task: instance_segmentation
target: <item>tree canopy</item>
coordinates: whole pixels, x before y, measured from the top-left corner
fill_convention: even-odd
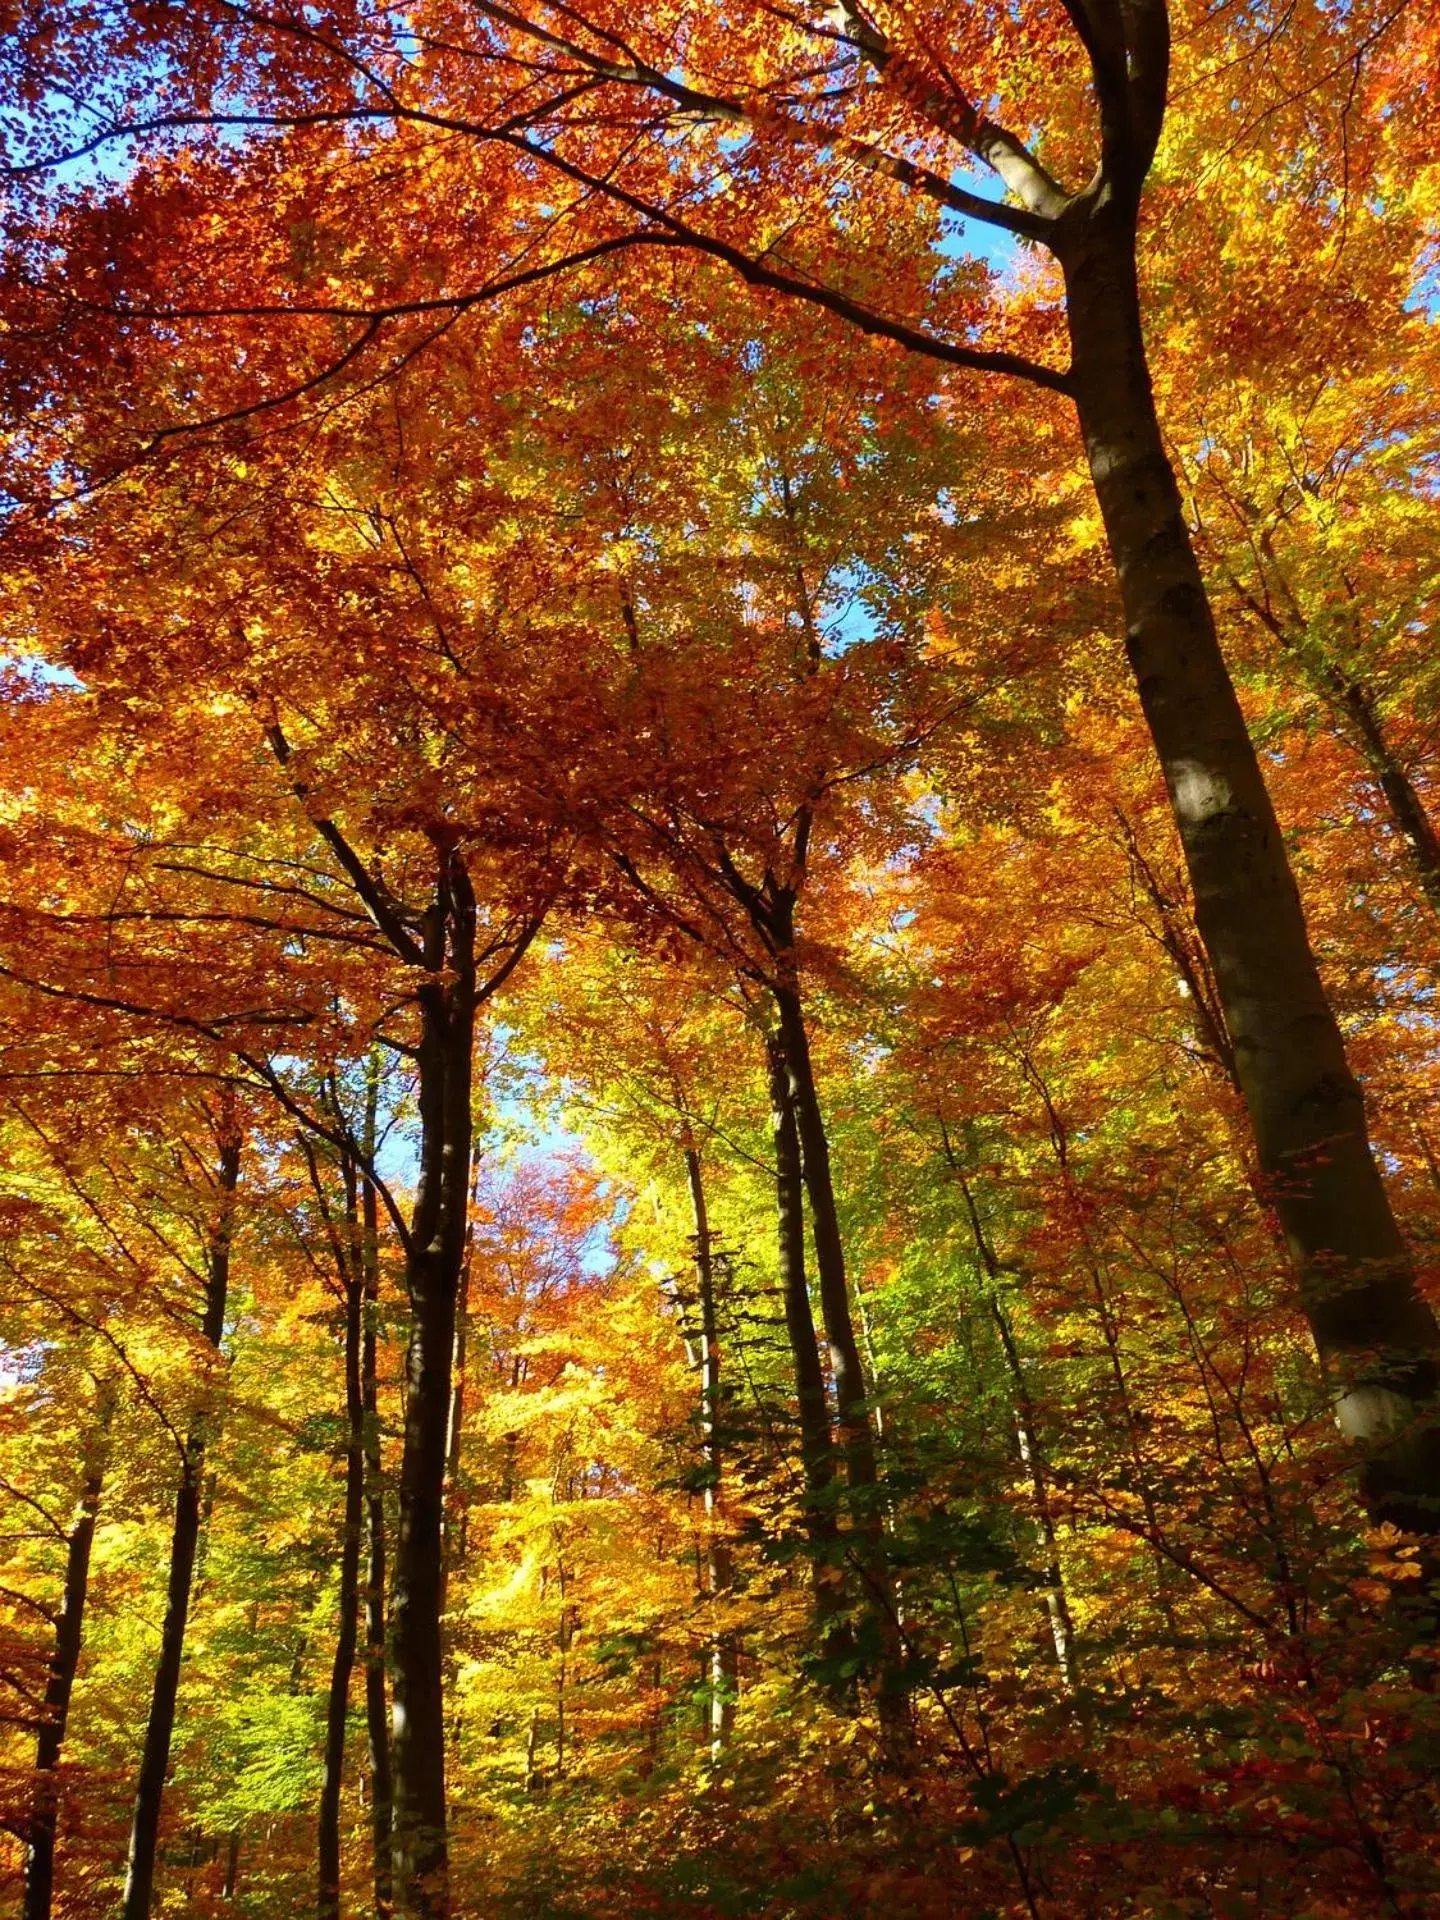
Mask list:
[[[1427,1915],[1439,1896],[1440,1614],[1440,798],[1436,10],[1430,3],[682,4],[15,0],[1,7],[0,742],[0,1910],[23,1920],[178,1914],[392,1920],[659,1915],[942,1920]]]

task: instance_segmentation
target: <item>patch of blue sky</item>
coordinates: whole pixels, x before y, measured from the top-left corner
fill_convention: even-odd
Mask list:
[[[943,214],[937,250],[946,257],[979,260],[999,275],[1012,272],[1024,255],[1024,245],[1018,237],[1001,227],[947,209]],[[996,193],[999,183],[995,175],[977,161],[967,160],[955,166],[949,177],[950,184],[973,195],[1002,204]]]
[[[935,250],[947,258],[978,260],[1000,276],[1012,272],[1022,257],[1022,244],[1018,237],[986,222],[947,212],[943,220]],[[970,184],[957,179],[957,184]]]
[[[55,664],[34,653],[21,652],[9,655],[0,653],[0,664],[13,675],[23,680],[31,687],[65,692],[85,690],[85,683],[68,667]]]
[[[878,637],[879,624],[865,591],[868,581],[867,571],[857,562],[831,570],[819,610],[827,653],[841,655],[856,645],[868,643]]]

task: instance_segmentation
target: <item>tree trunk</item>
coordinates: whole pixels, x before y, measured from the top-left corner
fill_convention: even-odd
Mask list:
[[[34,1790],[29,1828],[22,1920],[50,1920],[60,1790],[56,1776],[64,1743],[70,1700],[80,1656],[93,1539],[108,1456],[115,1397],[109,1386],[100,1388],[85,1449],[84,1472],[77,1507],[67,1541],[66,1573],[44,1701],[44,1719],[37,1738]]]
[[[701,1162],[694,1146],[685,1148],[685,1161],[695,1229],[695,1256],[701,1323],[701,1438],[706,1477],[704,1504],[707,1523],[706,1585],[712,1604],[729,1591],[734,1581],[731,1545],[719,1530],[723,1522],[720,1492],[723,1466],[720,1430],[721,1406],[721,1357],[716,1309],[714,1253]],[[717,1630],[712,1636],[709,1660],[708,1742],[712,1756],[718,1761],[733,1735],[738,1650],[733,1633]]]
[[[793,977],[780,979],[775,989],[779,1040],[800,1144],[802,1176],[809,1204],[822,1314],[830,1356],[837,1421],[852,1504],[857,1570],[865,1591],[861,1625],[872,1644],[871,1664],[877,1711],[894,1744],[908,1715],[901,1674],[903,1651],[885,1543],[875,1442],[866,1401],[866,1385],[854,1326],[824,1118],[815,1081],[799,985]]]
[[[363,1280],[351,1257],[346,1269],[344,1365],[347,1429],[344,1524],[341,1554],[338,1628],[327,1707],[323,1778],[319,1812],[317,1920],[340,1920],[340,1810],[350,1686],[357,1647],[365,1466],[361,1351],[364,1319]]]
[[[874,1524],[879,1509],[871,1490],[878,1480],[874,1438],[865,1404],[866,1388],[851,1310],[843,1247],[830,1163],[828,1139],[813,1070],[799,988],[784,984],[776,991],[780,1044],[801,1151],[802,1174],[809,1205],[822,1316],[829,1350],[837,1419],[851,1489],[859,1492],[856,1517],[862,1528]]]
[[[441,1623],[444,1498],[458,1295],[465,1250],[471,1140],[471,1077],[476,1008],[474,900],[462,862],[450,854],[427,925],[426,958],[434,976],[419,991],[422,1025],[418,1062],[421,1143],[419,1176],[406,1253],[406,1278],[413,1319],[405,1369],[407,1380],[392,1607],[394,1812],[393,1819],[394,1890],[398,1912],[408,1920],[448,1920],[451,1910],[446,1822],[444,1679]]]
[[[833,1500],[834,1465],[831,1426],[806,1273],[801,1151],[787,1071],[778,1034],[767,1040],[772,1118],[777,1167],[777,1218],[779,1275],[796,1389],[806,1528],[811,1543],[816,1619],[823,1643],[840,1605],[843,1576],[838,1562],[836,1517]]]
[[[370,1770],[372,1837],[372,1873],[377,1920],[387,1920],[393,1905],[391,1860],[393,1793],[388,1704],[386,1694],[385,1596],[386,1586],[386,1543],[377,1377],[379,1286],[379,1235],[377,1194],[368,1178],[361,1188],[362,1222],[361,1252],[364,1296],[360,1362],[364,1452],[366,1552],[365,1611],[366,1664],[365,1679],[367,1739]],[[379,1075],[372,1070],[367,1083],[364,1142],[368,1164],[374,1161]]]
[[[208,1382],[200,1406],[192,1417],[186,1437],[174,1512],[166,1608],[134,1806],[122,1909],[123,1920],[148,1920],[152,1898],[161,1807],[176,1714],[179,1681],[200,1526],[205,1457],[213,1423]],[[216,1180],[219,1208],[211,1243],[202,1335],[218,1363],[228,1295],[235,1195],[238,1183],[240,1150],[237,1140],[222,1143]]]
[[[474,1245],[473,1223],[469,1218],[468,1200],[474,1191],[480,1163],[480,1142],[475,1141],[467,1171],[467,1213],[463,1259],[458,1288],[451,1396],[447,1433],[446,1500],[442,1562],[441,1608],[444,1612],[451,1574],[464,1560],[466,1551],[468,1493],[461,1478],[465,1409],[470,1287]]]
[[[1075,403],[1125,609],[1128,651],[1187,859],[1200,929],[1215,977],[1265,1184],[1299,1275],[1301,1300],[1332,1384],[1339,1424],[1366,1452],[1363,1487],[1375,1516],[1429,1531],[1440,1521],[1440,1438],[1414,1417],[1436,1394],[1440,1332],[1421,1297],[1371,1151],[1362,1099],[1318,973],[1281,835],[1221,650],[1156,416],[1143,342],[1135,273],[1135,206],[1104,192],[1080,198],[1062,218],[1056,242],[1066,277]]]
[[[395,1892],[399,1912],[409,1920],[444,1920],[449,1912],[446,1828],[441,1606],[443,1495],[456,1300],[446,1284],[443,1249],[418,1248],[408,1263],[413,1322],[406,1360],[408,1383],[399,1489],[399,1513],[392,1586],[394,1816],[393,1821]]]

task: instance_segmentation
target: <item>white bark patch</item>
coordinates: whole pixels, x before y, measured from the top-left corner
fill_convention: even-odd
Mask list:
[[[1188,824],[1201,824],[1225,811],[1231,803],[1231,789],[1224,778],[1194,761],[1178,761],[1171,770],[1171,781],[1176,811],[1182,821]]]
[[[1382,1385],[1367,1385],[1354,1388],[1337,1399],[1335,1409],[1337,1424],[1346,1438],[1358,1442],[1369,1442],[1397,1433],[1409,1424],[1414,1414],[1414,1404],[1406,1397]]]

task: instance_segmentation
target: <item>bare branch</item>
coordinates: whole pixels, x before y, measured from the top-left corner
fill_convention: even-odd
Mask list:
[[[292,777],[290,785],[314,826],[329,847],[377,927],[399,957],[412,967],[425,968],[425,958],[420,944],[405,925],[397,905],[384,887],[370,872],[331,819],[313,814],[308,805],[309,788],[306,783]],[[291,748],[278,721],[266,729],[266,737],[281,767],[288,772],[292,756]]]

